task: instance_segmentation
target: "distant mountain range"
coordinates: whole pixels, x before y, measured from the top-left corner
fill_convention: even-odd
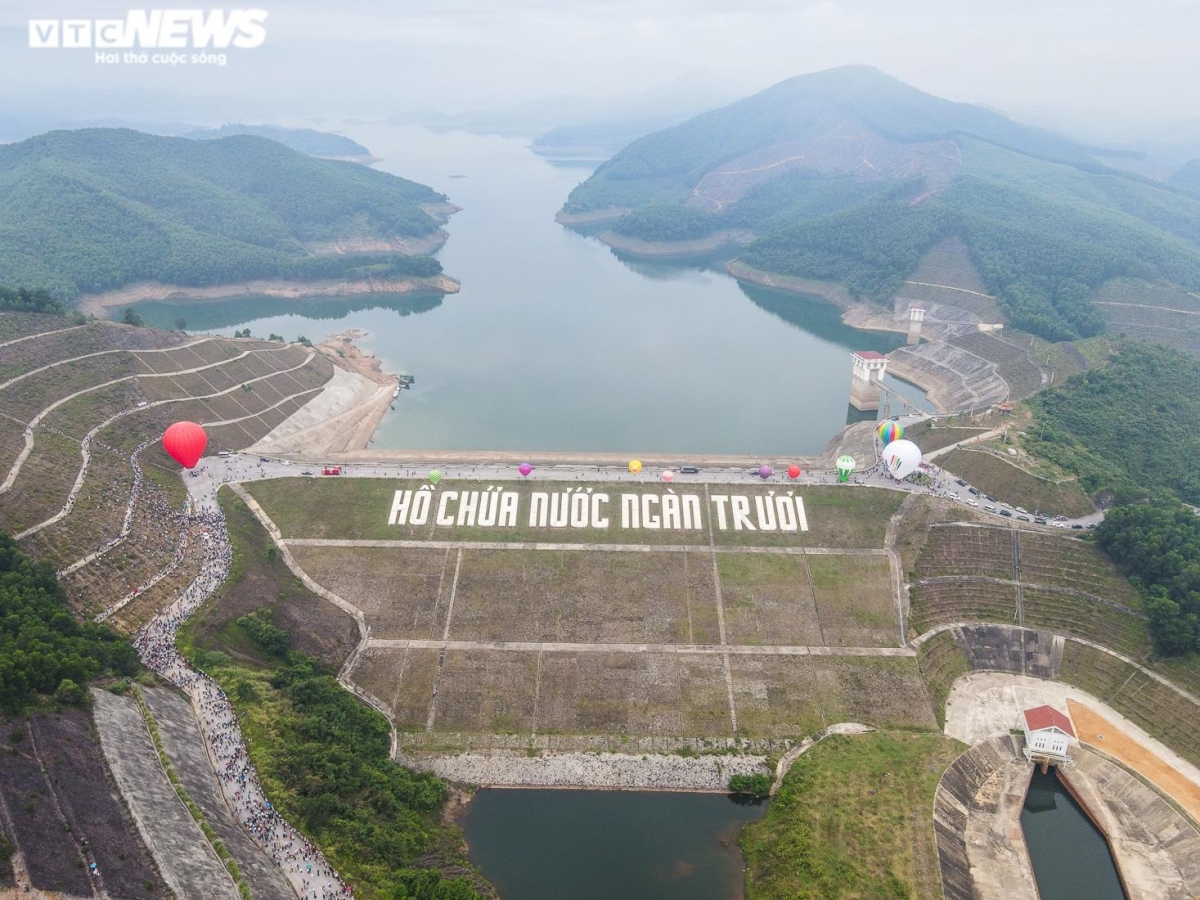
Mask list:
[[[192,129],[182,132],[178,136],[193,139],[214,139],[238,135],[249,135],[271,139],[299,152],[318,157],[342,159],[358,162],[366,162],[375,159],[367,148],[343,135],[306,128],[291,128],[268,125],[227,124],[217,128]]]
[[[183,285],[214,285],[259,278],[307,279],[430,276],[440,273],[440,265],[430,257],[391,252],[407,243],[426,244],[438,234],[439,219],[428,211],[447,199],[428,187],[353,163],[315,159],[262,137],[243,135],[203,140],[153,136],[124,128],[50,132],[0,149],[0,284],[48,288],[65,298],[112,289],[143,280]],[[372,253],[313,253],[332,242],[349,240],[377,251]]]
[[[1010,323],[1056,341],[1099,333],[1105,325],[1090,299],[1101,284],[1120,276],[1163,281],[1200,291],[1200,200],[1195,197],[1197,173],[1187,166],[1168,184],[1134,176],[1107,164],[1131,153],[1103,149],[1016,122],[995,111],[931,96],[869,67],[851,66],[789,79],[755,95],[633,141],[572,192],[559,216],[563,222],[606,221],[614,233],[645,242],[693,241],[728,231],[740,235],[742,264],[771,273],[840,282],[861,298],[890,299],[927,250],[948,237],[960,237],[988,290],[996,295]]]

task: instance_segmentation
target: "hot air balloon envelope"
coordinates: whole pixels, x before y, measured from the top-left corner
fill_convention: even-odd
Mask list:
[[[759,468],[758,473],[761,478],[766,479],[770,477],[774,473],[770,466],[764,465]]]
[[[443,477],[439,469],[433,469],[428,474],[428,479],[431,484],[437,485]]]
[[[174,422],[163,434],[163,448],[178,462],[186,468],[191,469],[197,464],[207,444],[207,436],[203,428],[197,424],[189,421]]]
[[[849,455],[842,455],[837,458],[836,462],[836,466],[840,483],[848,481],[850,474],[855,470],[856,464],[854,457]]]
[[[531,472],[533,468],[531,464],[527,462],[524,462],[519,465],[518,470],[522,476],[528,476]]]
[[[901,439],[888,444],[883,448],[882,462],[897,481],[916,471],[921,461],[922,455],[920,448],[911,441]]]
[[[797,479],[801,474],[801,469],[798,465],[794,465],[789,466],[787,470],[788,477],[792,479]]]
[[[643,467],[641,461],[633,458],[628,465],[628,470],[635,475],[641,471]]]
[[[904,428],[897,422],[889,420],[880,423],[876,430],[881,443],[885,446],[904,437]]]
[[[663,481],[669,483],[673,480],[674,476],[674,471],[667,469],[669,470],[665,470],[661,473],[661,477]]]

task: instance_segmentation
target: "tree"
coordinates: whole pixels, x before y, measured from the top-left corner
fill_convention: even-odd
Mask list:
[[[121,323],[127,325],[137,327],[143,327],[145,323],[142,317],[131,307],[126,307],[123,311],[121,319]]]
[[[758,773],[752,775],[736,774],[729,779],[728,787],[731,793],[740,794],[748,794],[758,797],[768,797],[773,782],[769,775]]]
[[[175,319],[175,326],[176,330],[183,332],[187,327],[187,323],[184,317],[180,316]]]

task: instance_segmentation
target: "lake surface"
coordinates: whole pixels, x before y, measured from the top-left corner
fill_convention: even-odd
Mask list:
[[[502,900],[542,900],[559,897],[580,900],[736,900],[743,896],[743,862],[735,839],[742,825],[765,815],[766,805],[741,805],[720,794],[570,790],[482,789],[470,801],[464,827],[470,858],[499,890]]]
[[[417,382],[382,422],[374,444],[380,448],[712,453],[782,455],[816,453],[847,421],[863,417],[848,409],[852,349],[890,350],[904,342],[900,334],[858,331],[842,325],[837,310],[824,301],[741,286],[723,272],[692,266],[624,261],[602,244],[554,223],[553,217],[573,187],[589,174],[590,169],[551,164],[529,152],[523,139],[367,125],[344,129],[382,158],[378,168],[433,186],[462,208],[446,226],[451,238],[439,254],[446,273],[461,281],[461,293],[445,297],[379,296],[307,299],[298,303],[269,298],[197,305],[145,304],[137,307],[148,323],[170,328],[181,314],[191,329],[226,333],[248,326],[254,335],[316,339],[353,327],[371,332],[360,346],[381,358],[385,370],[412,372]],[[893,379],[891,384],[913,399],[922,393]]]
[[[1104,837],[1062,785],[1052,769],[1047,775],[1035,770],[1021,816],[1021,822],[1028,846],[1041,900],[1127,900]]]

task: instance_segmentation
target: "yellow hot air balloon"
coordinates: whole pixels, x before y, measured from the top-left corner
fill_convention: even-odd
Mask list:
[[[641,461],[633,458],[628,465],[628,470],[633,474],[637,474],[642,470],[643,466]]]

